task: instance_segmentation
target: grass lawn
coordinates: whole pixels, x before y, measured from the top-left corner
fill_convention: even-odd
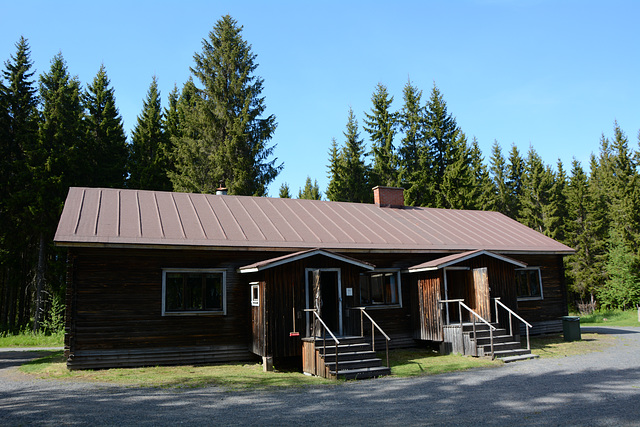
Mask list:
[[[591,333],[581,333],[581,341],[565,342],[563,334],[548,335],[531,337],[531,352],[543,358],[564,357],[600,351],[614,344],[616,338],[610,335]],[[526,348],[526,338],[522,338],[522,342],[523,348]]]
[[[64,343],[64,333],[62,332],[47,335],[43,333],[24,332],[16,335],[0,334],[0,348],[13,347],[63,347]]]
[[[580,319],[581,326],[633,326],[640,327],[640,323],[638,320],[638,311],[634,309],[625,311],[617,310],[611,310],[594,312],[593,314],[581,316],[581,321]]]
[[[338,385],[343,382],[304,375],[300,372],[282,371],[263,372],[259,363],[204,366],[179,366],[107,369],[101,370],[69,371],[66,366],[62,351],[48,352],[45,357],[35,360],[21,366],[20,371],[38,378],[111,383],[127,386],[169,388],[193,388],[209,386],[220,386],[230,390],[253,389],[271,389],[283,387],[304,387],[318,385]],[[441,355],[431,350],[421,349],[402,349],[390,351],[390,361],[392,377],[407,377],[438,374],[478,368],[499,367],[503,362],[486,358],[476,358],[457,355]],[[602,350],[614,344],[616,338],[603,334],[589,334],[583,333],[581,341],[565,342],[562,334],[534,337],[530,340],[532,352],[544,358],[551,357],[564,357]],[[377,355],[386,363],[386,356],[382,352]]]

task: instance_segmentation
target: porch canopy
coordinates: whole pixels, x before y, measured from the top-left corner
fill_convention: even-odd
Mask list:
[[[309,250],[297,252],[278,257],[265,260],[238,268],[238,273],[251,273],[260,271],[281,265],[293,262],[313,256],[320,255],[360,267],[367,270],[372,270],[376,267],[373,264],[327,250],[317,248]]]
[[[527,264],[509,257],[486,250],[474,250],[450,255],[409,267],[405,272],[412,273],[416,273],[428,271],[432,271],[452,266],[459,263],[482,255],[486,255],[511,264],[522,269],[527,266]]]

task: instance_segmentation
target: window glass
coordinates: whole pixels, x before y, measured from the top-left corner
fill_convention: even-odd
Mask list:
[[[400,304],[400,287],[398,281],[398,276],[397,272],[387,272],[383,273],[363,274],[360,277],[360,303],[365,306],[384,305],[396,305]]]
[[[542,298],[541,280],[539,268],[531,268],[525,269],[516,270],[516,280],[517,296],[519,299],[536,298]]]
[[[168,271],[164,271],[164,311],[173,313],[186,312],[224,312],[224,275],[222,272]]]

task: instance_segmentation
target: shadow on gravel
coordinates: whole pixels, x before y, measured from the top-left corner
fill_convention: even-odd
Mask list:
[[[50,351],[35,351],[13,350],[9,348],[0,349],[0,370],[12,367],[17,367],[22,365],[34,359],[43,357],[52,352]]]
[[[637,368],[615,369],[604,368],[598,370],[535,372],[515,372],[505,369],[471,375],[464,373],[405,380],[391,379],[273,392],[230,392],[215,388],[182,391],[110,387],[85,389],[75,384],[56,385],[48,383],[35,387],[26,386],[8,391],[0,387],[0,424],[37,424],[162,425],[181,423],[192,425],[231,425],[238,424],[285,425],[306,423],[336,425],[382,425],[448,424],[463,425],[494,424],[505,425],[528,424],[579,425],[636,425],[640,419],[638,400],[640,389],[640,372]]]

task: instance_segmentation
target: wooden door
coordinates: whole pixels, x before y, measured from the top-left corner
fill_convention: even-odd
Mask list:
[[[485,267],[473,269],[474,302],[474,307],[472,307],[481,317],[490,322],[491,321],[490,298],[490,293],[487,268]]]

